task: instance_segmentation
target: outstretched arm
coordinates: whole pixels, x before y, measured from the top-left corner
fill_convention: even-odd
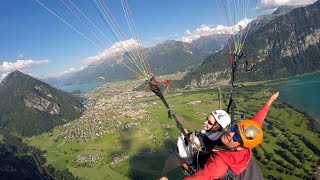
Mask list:
[[[272,94],[268,101],[267,102],[256,114],[253,118],[253,120],[260,124],[261,127],[269,111],[270,107],[274,101],[278,98],[279,94],[279,92],[275,92],[277,93]]]
[[[275,93],[269,98],[268,102],[267,100],[267,105],[271,106],[273,102],[277,99],[279,95],[279,91]]]

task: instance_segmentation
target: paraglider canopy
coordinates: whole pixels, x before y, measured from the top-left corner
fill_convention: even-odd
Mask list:
[[[103,80],[104,82],[105,78],[101,76],[100,76],[95,79],[99,80]]]

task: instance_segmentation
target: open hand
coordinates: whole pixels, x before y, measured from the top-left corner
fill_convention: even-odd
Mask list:
[[[168,180],[168,178],[164,176],[159,179],[160,180]]]
[[[270,107],[272,103],[277,99],[279,95],[279,91],[277,92],[272,94],[272,95],[269,99],[267,103]]]
[[[270,99],[274,101],[278,98],[279,94],[279,90],[278,92],[274,93],[273,94],[270,98]]]

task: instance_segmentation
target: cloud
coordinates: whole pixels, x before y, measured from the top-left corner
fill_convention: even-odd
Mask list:
[[[62,71],[53,73],[49,73],[45,76],[50,77],[57,77],[61,76],[66,75],[80,71],[92,64],[98,63],[106,60],[109,58],[117,57],[119,55],[123,55],[123,52],[127,51],[128,52],[132,51],[132,49],[136,48],[141,45],[136,40],[130,39],[129,40],[121,41],[115,43],[110,47],[101,52],[96,55],[88,57],[81,61],[81,64],[77,66],[67,68]]]
[[[193,31],[189,30],[186,31],[186,36],[182,37],[180,40],[184,42],[191,42],[201,37],[201,36],[205,36],[217,34],[233,34],[239,31],[247,26],[252,20],[250,19],[244,19],[240,21],[235,25],[230,27],[221,25],[216,26],[202,25],[198,28]]]
[[[0,67],[1,79],[2,79],[7,76],[10,72],[17,70],[23,71],[24,70],[38,66],[44,65],[49,63],[51,61],[47,60],[34,60],[28,59],[30,60],[16,60],[16,62],[12,62],[4,61]]]
[[[191,42],[201,37],[201,36],[205,36],[217,34],[233,34],[246,27],[251,21],[251,19],[243,19],[235,25],[230,27],[221,25],[216,26],[202,25],[196,29],[192,31],[193,30],[188,30],[185,32],[185,36],[178,40],[186,42]],[[318,0],[261,0],[260,3],[256,9],[256,11],[264,12],[264,14],[267,12],[271,13],[277,8],[281,6],[293,6],[306,5],[311,4],[317,1]]]
[[[115,57],[120,54],[122,55],[125,52],[131,52],[133,48],[134,49],[142,45],[133,39],[128,39],[130,40],[120,41],[114,44],[109,48],[106,49],[102,52],[97,55],[86,58],[82,61],[83,66],[84,65],[87,65],[103,61],[109,58]]]
[[[163,36],[159,36],[152,38],[157,42],[159,42],[164,41],[170,39],[174,39],[180,36],[179,34],[168,34],[170,35]]]
[[[10,72],[4,72],[6,73],[2,73],[0,79],[1,82]]]
[[[23,55],[22,53],[18,55],[18,59],[22,59],[24,57],[24,53]]]
[[[10,72],[16,70],[21,70],[38,66],[42,65],[47,64],[51,61],[47,60],[32,60],[28,59],[30,60],[16,60],[16,62],[10,62],[4,61],[2,65],[0,65],[0,72]]]
[[[80,66],[78,67],[69,67],[63,70],[63,71],[52,73],[45,73],[47,74],[43,76],[45,77],[58,77],[69,74],[77,72],[82,70],[86,67],[88,66]]]
[[[274,9],[281,6],[293,6],[306,5],[311,4],[317,1],[318,0],[261,0],[259,6],[257,7],[257,11],[263,11],[267,10]]]

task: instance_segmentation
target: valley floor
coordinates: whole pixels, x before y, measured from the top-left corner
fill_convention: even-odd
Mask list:
[[[55,128],[53,132],[28,139],[28,144],[46,151],[47,164],[51,164],[58,169],[68,168],[75,176],[91,179],[156,179],[164,175],[172,179],[177,179],[184,176],[180,171],[178,158],[174,155],[176,139],[179,133],[173,120],[168,119],[166,110],[160,99],[149,90],[139,91],[133,90],[142,83],[137,81],[117,84],[107,84],[85,94],[87,109],[80,118],[62,126]],[[316,169],[316,164],[319,164],[320,135],[310,129],[309,125],[312,120],[302,112],[296,110],[281,102],[277,102],[272,108],[264,126],[266,133],[264,143],[253,152],[266,178],[271,179],[277,178],[290,179],[311,178]],[[208,113],[219,107],[218,90],[215,86],[205,89],[188,91],[184,90],[171,90],[165,97],[187,130],[200,130]],[[246,84],[238,89],[236,100],[237,105],[236,118],[240,118],[240,114],[245,114],[249,119],[263,105],[270,95],[278,86],[277,82],[258,83]],[[221,107],[225,110],[230,96],[228,87],[222,87],[223,98]]]

